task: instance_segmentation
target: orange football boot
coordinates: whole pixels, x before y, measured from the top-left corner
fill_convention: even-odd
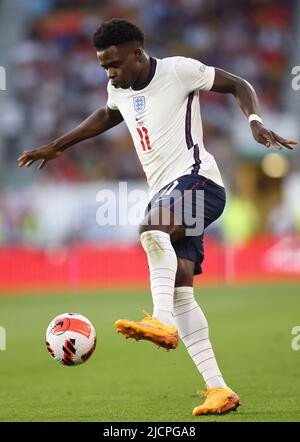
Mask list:
[[[210,388],[205,391],[197,391],[197,393],[201,395],[206,396],[205,402],[201,405],[194,408],[193,413],[194,416],[213,414],[224,414],[237,409],[240,404],[240,400],[236,393],[235,393],[228,387],[226,388]]]
[[[133,338],[137,340],[147,340],[152,342],[159,347],[163,347],[167,350],[172,349],[176,349],[178,345],[178,332],[176,327],[168,327],[157,319],[147,314],[147,316],[139,322],[128,320],[123,319],[116,321],[115,326],[118,332],[123,334],[127,338]]]

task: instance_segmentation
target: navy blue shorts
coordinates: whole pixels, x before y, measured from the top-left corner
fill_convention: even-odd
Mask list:
[[[226,196],[224,187],[220,186],[209,179],[200,175],[193,174],[182,176],[164,187],[152,198],[147,207],[146,214],[154,207],[167,207],[173,212],[178,222],[186,227],[186,236],[183,238],[172,243],[177,256],[183,258],[193,261],[195,264],[194,275],[201,274],[202,270],[201,265],[204,259],[204,250],[203,243],[204,229],[221,216],[224,209],[226,201]],[[196,192],[201,189],[203,192]]]

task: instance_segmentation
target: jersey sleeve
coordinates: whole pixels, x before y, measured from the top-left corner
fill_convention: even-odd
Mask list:
[[[204,64],[197,60],[190,58],[181,57],[177,57],[177,59],[175,62],[174,67],[177,77],[186,93],[189,93],[195,90],[205,90],[207,91],[211,89],[213,85],[215,76],[215,68]]]
[[[112,110],[118,110],[118,108],[116,104],[114,103],[114,99],[110,82],[108,82],[107,87],[108,98],[107,99],[107,106]]]

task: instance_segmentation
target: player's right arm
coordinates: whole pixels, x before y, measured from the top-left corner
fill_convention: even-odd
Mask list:
[[[45,146],[29,151],[24,151],[18,159],[18,167],[28,167],[38,160],[42,160],[42,161],[38,168],[42,169],[46,164],[49,161],[59,157],[66,149],[84,140],[94,137],[103,133],[113,127],[119,124],[123,121],[123,117],[119,111],[111,109],[107,106],[98,110],[97,110],[92,114],[78,126],[66,134]]]

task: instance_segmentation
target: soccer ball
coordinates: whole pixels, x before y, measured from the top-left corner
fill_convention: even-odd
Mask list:
[[[88,360],[94,351],[96,346],[96,332],[90,321],[81,314],[73,313],[64,313],[54,318],[49,325],[46,332],[46,344],[49,354],[59,363],[70,366],[79,365]]]

